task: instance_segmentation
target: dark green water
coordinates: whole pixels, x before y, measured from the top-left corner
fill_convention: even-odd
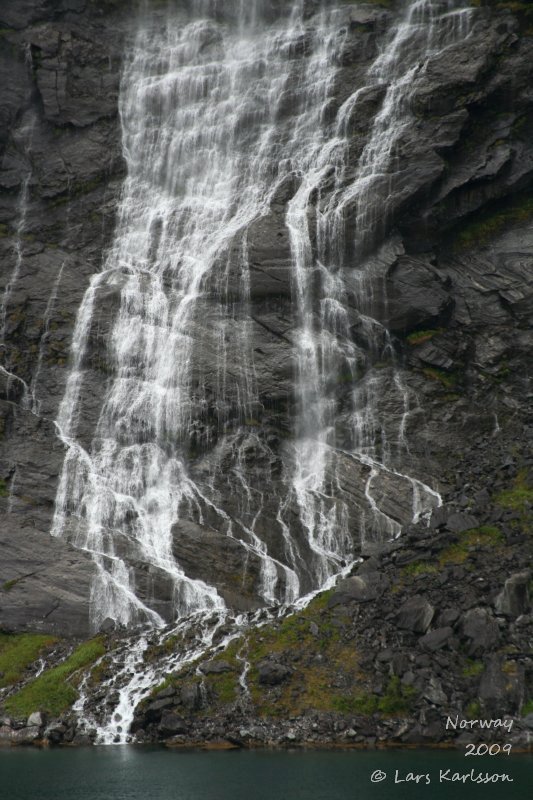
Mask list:
[[[533,758],[525,756],[465,757],[459,752],[409,751],[396,752],[322,751],[292,752],[178,752],[126,746],[118,747],[42,751],[30,749],[0,750],[0,797],[5,800],[388,800],[410,798],[428,798],[432,800],[495,799],[524,800],[533,798]],[[477,785],[440,781],[440,771],[469,773],[472,768],[477,772],[507,774],[513,781]],[[422,776],[420,784],[409,782],[395,783],[396,770],[401,780],[410,772],[429,776],[430,784]],[[371,776],[377,769],[388,776],[380,783],[372,783]]]

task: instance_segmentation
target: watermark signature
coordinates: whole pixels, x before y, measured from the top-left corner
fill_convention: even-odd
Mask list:
[[[489,771],[484,771],[474,768],[463,771],[459,769],[444,768],[437,771],[420,773],[411,771],[403,771],[398,769],[388,772],[378,769],[374,770],[370,777],[370,781],[375,784],[386,782],[393,784],[406,784],[429,785],[433,783],[487,784],[496,783],[513,783],[514,779],[507,772]],[[512,719],[472,720],[465,720],[448,716],[445,724],[446,729],[460,730],[477,728],[481,729],[486,728],[493,729],[504,728],[509,733],[512,729],[513,723]],[[511,755],[512,744],[484,743],[470,743],[465,745],[464,757],[482,756]]]
[[[508,773],[488,772],[477,771],[473,768],[467,772],[455,771],[450,768],[446,768],[433,772],[424,773],[406,772],[397,769],[392,773],[387,773],[381,770],[375,770],[370,777],[371,783],[380,783],[386,781],[395,784],[415,783],[421,785],[428,785],[433,782],[442,783],[484,784],[495,783],[511,783],[515,781]]]

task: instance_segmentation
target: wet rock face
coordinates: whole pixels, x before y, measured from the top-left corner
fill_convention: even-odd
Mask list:
[[[3,297],[20,254],[20,271],[9,291],[2,348],[0,403],[0,516],[0,587],[0,626],[13,630],[44,629],[74,635],[88,633],[88,604],[95,566],[80,552],[64,542],[50,537],[54,499],[65,452],[53,424],[64,389],[74,319],[90,275],[98,270],[114,224],[115,202],[123,171],[116,102],[126,26],[118,4],[77,2],[8,2],[0,9],[0,72],[4,88],[0,101],[0,291]],[[95,373],[88,379],[87,394],[94,397],[101,391],[103,375]]]
[[[524,366],[531,353],[533,235],[530,224],[533,171],[531,80],[533,41],[522,35],[521,21],[507,9],[479,9],[468,47],[451,47],[433,57],[417,72],[412,99],[413,123],[401,135],[382,199],[380,237],[356,252],[357,208],[345,208],[344,239],[328,257],[346,269],[348,287],[362,258],[374,261],[376,280],[373,314],[390,329],[405,383],[416,396],[404,423],[410,451],[403,454],[405,471],[450,490],[458,504],[440,530],[458,534],[476,525],[461,505],[491,482],[492,459],[487,455],[497,434],[502,454],[528,433],[528,389]],[[49,535],[64,450],[53,425],[64,390],[76,313],[91,276],[99,270],[113,233],[117,201],[124,172],[117,107],[121,62],[132,35],[129,4],[114,2],[4,0],[0,13],[0,85],[9,86],[0,99],[0,292],[5,292],[21,253],[18,279],[9,290],[0,379],[0,627],[42,629],[81,634],[88,630],[88,605],[95,566],[84,554]],[[259,399],[257,413],[236,443],[255,493],[282,485],[282,455],[294,426],[294,289],[287,207],[301,185],[301,176],[291,173],[279,187],[264,215],[247,230],[247,251],[250,267],[249,320]],[[215,583],[228,605],[242,611],[261,605],[259,558],[236,539],[217,536],[217,522],[204,507],[202,519],[173,526],[173,553],[190,577]],[[367,71],[396,14],[368,4],[341,4],[337,22],[344,41],[329,114],[332,121]],[[215,487],[231,517],[245,514],[243,495],[228,478],[232,455],[219,438],[216,420],[217,351],[204,347],[197,356],[208,379],[205,425],[191,437],[192,472],[199,481],[216,473]],[[111,370],[106,343],[121,301],[117,282],[101,286],[89,339],[79,423],[80,441],[91,443]],[[440,617],[423,604],[399,609],[398,627],[423,636],[425,651],[436,652],[447,645],[455,619]],[[345,121],[351,136],[346,181],[351,181],[384,97],[379,85],[365,95],[363,112]],[[172,617],[172,592],[161,573],[131,560],[139,595],[167,618]],[[498,644],[493,620],[472,610],[457,629],[474,656]],[[336,601],[374,602],[388,590],[388,584],[367,574],[340,584]],[[519,575],[511,576],[495,602],[496,611],[512,619],[528,611],[527,586]],[[368,471],[338,455],[342,486],[354,507],[362,504]],[[410,523],[411,502],[391,478],[382,486],[383,503],[403,525]],[[218,24],[230,24],[239,3],[213,4],[204,45],[216,52]],[[283,542],[272,524],[279,507],[267,496],[262,537],[277,558],[283,557]],[[348,291],[349,335],[364,348],[369,338]],[[191,323],[191,336],[204,343],[206,323],[216,313],[208,291],[203,315]],[[280,135],[289,130],[298,87],[288,86],[286,103],[279,108]],[[239,297],[241,274],[230,257],[224,290],[229,298]],[[335,390],[339,419],[344,414],[352,386],[341,380]],[[267,23],[284,13],[278,0],[265,0],[260,9]],[[308,59],[311,40],[304,35],[286,59]],[[313,560],[294,513],[294,535],[306,564]],[[468,481],[459,474],[462,451],[474,449],[480,458],[468,466]],[[385,409],[398,413],[392,382],[379,401]],[[316,208],[325,207],[332,192],[331,176],[325,176]],[[238,428],[237,392],[229,398],[228,426]],[[350,534],[359,545],[359,517],[350,517]],[[319,6],[309,1],[306,13],[310,29]],[[227,359],[237,362],[241,354],[230,347]],[[302,575],[303,588],[311,587],[310,576]],[[242,580],[242,560],[247,559],[246,581]]]

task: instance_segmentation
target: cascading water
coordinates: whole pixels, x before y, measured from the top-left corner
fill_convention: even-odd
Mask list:
[[[96,630],[107,617],[127,626],[143,622],[157,628],[177,618],[212,619],[214,628],[230,617],[220,585],[189,575],[175,556],[176,524],[188,523],[230,539],[241,551],[244,583],[249,562],[257,564],[256,596],[263,605],[298,603],[350,569],[362,538],[381,539],[398,535],[404,522],[418,519],[441,502],[438,493],[401,469],[407,447],[406,421],[416,402],[403,383],[389,332],[372,316],[375,299],[383,297],[382,274],[369,256],[388,230],[387,196],[396,179],[395,148],[411,119],[409,99],[417,74],[436,51],[468,36],[470,11],[434,0],[411,1],[365,78],[332,116],[330,112],[346,29],[343,10],[325,2],[311,18],[303,0],[296,0],[282,20],[266,22],[262,0],[229,4],[220,21],[217,3],[193,0],[188,12],[161,14],[145,9],[123,76],[120,105],[127,174],[120,203],[116,233],[102,271],[93,277],[79,310],[72,345],[71,368],[56,424],[68,449],[60,481],[52,533],[89,552],[97,566],[90,613]],[[292,352],[294,394],[289,413],[294,434],[276,452],[253,420],[266,410],[255,359],[251,247],[256,221],[266,219],[283,196],[291,258],[292,320],[282,338]],[[100,357],[109,376],[94,430],[88,436],[83,419],[88,370],[93,360],[95,318],[104,299],[115,298],[111,324]],[[127,711],[158,676],[148,672],[142,677],[142,647],[140,643],[123,670],[136,673],[121,697],[120,721],[110,724],[107,740],[123,736],[128,724]],[[384,93],[361,153],[352,164],[350,123],[373,90]],[[171,598],[163,610],[154,592],[138,590],[135,563],[146,564]],[[397,512],[385,496],[393,488],[407,508]],[[283,465],[274,475],[249,464],[272,464],[276,457]],[[342,382],[348,387],[340,409],[337,389]],[[383,410],[382,397],[393,396],[392,411]]]

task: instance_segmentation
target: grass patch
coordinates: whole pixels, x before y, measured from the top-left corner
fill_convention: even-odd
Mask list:
[[[484,664],[480,661],[468,659],[468,660],[462,671],[463,677],[476,677],[480,675],[484,670]]]
[[[491,526],[482,526],[478,528],[467,530],[460,535],[457,542],[442,550],[439,556],[439,564],[442,566],[453,564],[463,564],[476,549],[488,547],[491,548],[497,548],[505,543],[505,538],[498,528]]]
[[[523,470],[518,475],[515,480],[511,489],[502,491],[494,498],[496,503],[504,508],[515,510],[523,513],[527,511],[526,504],[533,504],[533,487],[529,481],[527,471]]]
[[[57,637],[43,634],[12,634],[0,633],[0,688],[15,684],[22,678],[24,673],[39,656],[58,641]]]
[[[216,693],[219,702],[225,705],[233,703],[237,697],[238,680],[234,672],[225,672],[227,673],[213,674],[206,676],[205,681],[207,686]]]
[[[513,225],[524,223],[533,218],[533,197],[521,197],[512,204],[491,213],[484,212],[474,220],[467,224],[458,235],[455,242],[455,249],[460,250],[483,246]]]
[[[421,575],[431,574],[435,574],[440,571],[436,565],[425,562],[414,562],[402,568],[402,575],[409,577],[417,577]]]
[[[416,693],[412,687],[402,685],[399,677],[395,676],[389,680],[384,694],[380,696],[368,693],[358,692],[350,696],[335,696],[332,701],[333,709],[343,713],[355,713],[368,716],[372,714],[377,713],[387,716],[397,716],[409,712]]]
[[[105,653],[105,646],[102,638],[98,637],[78,646],[68,658],[57,666],[46,671],[18,692],[6,700],[5,705],[7,712],[17,716],[27,716],[35,711],[40,710],[55,716],[70,708],[79,695],[73,683],[79,671],[93,663]]]

